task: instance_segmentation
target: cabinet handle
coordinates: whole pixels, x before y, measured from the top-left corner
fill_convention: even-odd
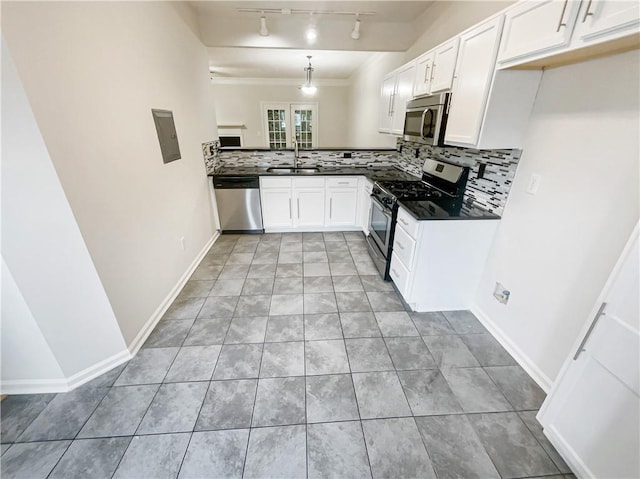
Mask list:
[[[432,83],[435,76],[435,74],[436,64],[433,64],[431,72],[431,76],[430,81]]]
[[[581,342],[572,360],[576,360],[584,350],[584,347],[596,325],[601,316],[604,314],[604,310],[608,303],[603,302],[600,307],[585,336]]]
[[[346,181],[341,181],[343,182],[338,182],[338,184],[343,184],[347,185],[350,183]]]
[[[450,109],[450,108],[453,98],[454,92],[456,85],[457,76],[455,74],[452,79],[452,83],[451,90],[449,96],[449,103],[448,101],[446,112],[448,116]]]
[[[299,220],[300,218],[300,201],[298,196],[297,201],[297,214]]]
[[[330,198],[330,219],[332,219],[332,198]]]
[[[408,226],[408,222],[402,218],[398,218],[399,221],[406,226]]]
[[[392,104],[394,93],[392,92],[389,97],[388,115],[388,116],[392,116]]]
[[[392,272],[395,276],[399,276],[397,272],[393,267],[391,271],[392,271]]]
[[[390,107],[391,108],[390,112],[390,116],[393,116],[394,112],[394,101],[396,94],[395,90],[394,92],[391,96]]]
[[[564,2],[562,11],[561,16],[559,20],[559,23],[557,28],[557,32],[559,32],[561,28],[561,27],[565,27],[568,25],[567,24],[563,22],[567,6],[568,2],[568,0],[565,0]]]
[[[428,63],[425,68],[425,73],[423,83],[427,83],[428,81],[429,72],[430,66]]]
[[[289,198],[289,207],[290,219],[292,219],[292,209],[291,198]]]
[[[591,4],[592,4],[592,0],[589,0],[587,4],[586,10],[583,18],[582,23],[585,23],[588,17],[593,15],[593,12],[590,12]]]
[[[405,249],[403,245],[402,244],[398,242],[397,245],[399,248],[399,249],[403,250]]]

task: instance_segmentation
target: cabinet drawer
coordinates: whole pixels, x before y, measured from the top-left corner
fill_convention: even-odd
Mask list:
[[[401,226],[397,225],[394,239],[393,252],[406,267],[410,271],[412,267],[413,257],[415,249],[415,242]]]
[[[399,291],[402,295],[406,301],[410,301],[408,297],[407,298],[408,288],[409,272],[404,266],[395,253],[392,253],[392,257],[390,265],[390,275]]]
[[[411,215],[402,208],[399,208],[397,219],[398,224],[404,229],[409,236],[415,239],[417,235],[418,225],[418,221],[414,219]]]
[[[290,188],[292,183],[292,177],[260,177],[260,181],[261,187],[266,188]]]
[[[358,181],[358,177],[338,177],[336,178],[332,177],[328,177],[326,180],[327,187],[357,187]]]
[[[301,187],[315,187],[324,188],[325,182],[325,177],[310,177],[300,178],[298,177],[294,179],[294,185],[296,188]]]

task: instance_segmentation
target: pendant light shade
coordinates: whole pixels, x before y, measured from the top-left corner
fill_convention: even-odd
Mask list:
[[[311,65],[311,60],[312,56],[307,56],[308,60],[308,66],[303,69],[306,73],[306,82],[301,86],[301,90],[304,95],[311,96],[315,95],[317,91],[317,87],[312,83],[312,73],[314,70]]]

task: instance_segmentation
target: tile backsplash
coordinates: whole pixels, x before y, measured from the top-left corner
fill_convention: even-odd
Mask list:
[[[421,175],[422,167],[426,158],[432,158],[471,167],[464,198],[464,203],[469,205],[473,204],[501,216],[516,172],[522,150],[479,150],[455,147],[435,147],[406,141],[398,139],[397,144],[399,152],[399,166],[415,175]]]

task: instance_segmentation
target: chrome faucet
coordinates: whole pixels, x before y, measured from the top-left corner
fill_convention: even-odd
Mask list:
[[[293,139],[294,159],[294,168],[298,168],[299,166],[299,152],[297,139]]]

